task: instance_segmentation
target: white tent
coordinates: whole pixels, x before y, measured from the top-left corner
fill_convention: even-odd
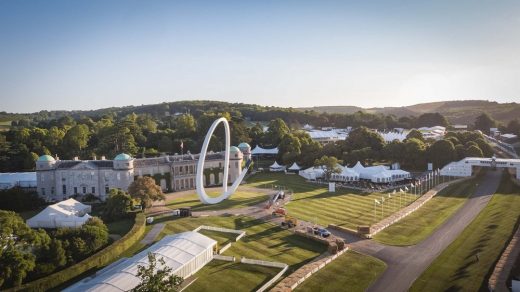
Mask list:
[[[295,171],[299,171],[301,168],[295,161],[288,169],[288,170]]]
[[[281,165],[280,165],[275,161],[269,168],[271,172],[277,172],[284,171],[286,167]]]
[[[252,150],[251,151],[251,155],[277,155],[278,153],[278,148],[276,147],[271,149],[267,149],[263,148],[258,145]]]
[[[299,175],[303,177],[308,180],[315,180],[324,176],[324,170],[320,167],[312,167],[307,169],[299,171]]]
[[[359,173],[352,169],[347,167],[342,167],[342,169],[341,173],[333,174],[332,175],[331,180],[337,181],[341,181],[345,182],[350,181],[358,181],[359,179]]]
[[[186,278],[194,274],[213,259],[213,249],[217,242],[212,239],[194,231],[187,232],[166,236],[162,239],[148,248],[130,258],[124,258],[110,265],[99,271],[92,277],[87,278],[67,288],[63,291],[129,291],[139,284],[141,280],[137,277],[138,265],[146,266],[149,264],[148,257],[148,253],[154,253],[157,259],[164,259],[165,265],[171,268],[173,273],[181,277]]]
[[[42,211],[33,217],[27,220],[27,224],[32,228],[49,228],[72,227],[80,227],[92,217],[85,212],[90,211],[90,206],[85,205],[73,199],[70,199],[48,206]]]

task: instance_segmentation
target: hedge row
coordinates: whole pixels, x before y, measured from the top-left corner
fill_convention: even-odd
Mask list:
[[[138,241],[144,233],[146,220],[144,213],[138,213],[135,218],[135,222],[131,230],[123,237],[112,244],[84,260],[74,265],[55,273],[40,279],[36,280],[15,288],[11,289],[11,291],[17,291],[21,290],[26,291],[45,291],[58,286],[80,275],[89,270],[102,267],[113,261],[121,254]]]

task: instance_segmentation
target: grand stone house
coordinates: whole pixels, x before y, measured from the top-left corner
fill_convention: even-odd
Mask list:
[[[62,160],[56,159],[49,155],[43,155],[36,161],[37,191],[40,196],[48,201],[59,201],[75,195],[82,195],[91,194],[98,197],[102,200],[106,199],[107,194],[112,187],[127,191],[129,185],[139,176],[149,176],[155,179],[156,183],[166,192],[195,189],[195,176],[199,155],[183,155],[165,156],[154,158],[133,158],[129,155],[123,153],[118,155],[112,160],[107,160],[103,157],[99,160],[80,160],[76,158],[72,160]],[[217,153],[211,153],[206,156],[204,168],[204,186],[220,185],[223,180],[224,151]],[[230,151],[229,177],[228,182],[232,184],[241,173],[244,156],[243,152],[248,153],[247,148],[231,146]]]

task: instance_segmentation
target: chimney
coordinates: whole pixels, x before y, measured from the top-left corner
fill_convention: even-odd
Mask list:
[[[74,161],[78,161],[79,159],[78,155],[77,157],[76,155],[73,159]]]
[[[106,160],[106,158],[103,154],[103,156],[101,156],[101,160]]]
[[[95,154],[93,157],[93,160],[97,160],[97,156]]]

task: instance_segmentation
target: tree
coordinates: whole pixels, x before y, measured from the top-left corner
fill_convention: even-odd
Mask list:
[[[344,147],[343,151],[350,152],[348,151],[369,147],[376,152],[378,152],[383,149],[385,143],[383,137],[379,134],[369,129],[364,127],[360,127],[350,132],[348,138],[344,142]]]
[[[474,141],[482,151],[483,155],[486,157],[492,157],[494,153],[493,147],[486,141],[482,138],[477,138],[479,139],[475,139]]]
[[[144,177],[140,177],[133,181],[128,188],[128,192],[132,198],[139,199],[143,207],[146,208],[151,207],[153,201],[164,200],[165,197],[160,187],[155,182],[153,178],[146,176]]]
[[[314,165],[323,167],[325,175],[326,180],[329,181],[333,173],[340,173],[341,169],[338,165],[339,161],[337,158],[333,157],[324,156],[315,161]]]
[[[278,146],[279,151],[278,154],[278,158],[282,160],[283,163],[288,165],[296,161],[299,156],[300,156],[301,152],[301,144],[299,139],[295,136],[291,134],[285,134]]]
[[[35,231],[28,226],[20,216],[13,212],[0,210],[0,283],[0,287],[5,284],[16,286],[20,285],[29,272],[30,272],[36,267],[35,257],[31,250],[37,250],[42,246],[48,244],[50,240],[49,236],[42,230]]]
[[[386,144],[383,149],[383,153],[385,158],[390,161],[395,162],[400,162],[402,161],[404,156],[406,156],[405,153],[405,147],[404,143],[403,143],[398,140],[395,140],[391,142]]]
[[[476,145],[470,145],[467,149],[466,147],[465,156],[468,157],[483,157],[483,153],[481,149]]]
[[[477,117],[474,124],[474,128],[488,134],[490,133],[490,128],[496,127],[496,121],[486,113],[483,113]]]
[[[414,138],[424,142],[425,141],[424,137],[421,132],[416,129],[413,129],[407,134],[406,139],[409,139]]]
[[[514,119],[509,122],[506,128],[508,132],[518,135],[520,135],[520,123],[519,119]]]
[[[175,120],[175,124],[176,134],[180,137],[184,138],[185,137],[192,137],[192,136],[195,132],[197,128],[197,125],[194,117],[190,114],[183,114],[178,116]]]
[[[269,127],[267,131],[264,136],[264,143],[271,146],[278,146],[278,145],[284,136],[290,132],[290,131],[286,124],[282,119],[278,118],[271,121],[268,126]]]
[[[78,155],[80,154],[80,151],[87,147],[90,135],[88,126],[81,124],[74,126],[67,131],[63,139],[63,145],[67,152],[71,155],[75,154]]]
[[[104,209],[103,215],[104,219],[110,222],[116,220],[127,217],[127,216],[131,209],[132,205],[132,199],[130,195],[123,191],[118,189],[111,189]]]
[[[171,292],[178,291],[183,281],[182,277],[173,274],[172,268],[166,265],[164,259],[161,257],[158,261],[154,253],[148,252],[148,266],[144,265],[138,265],[137,277],[142,281],[130,291],[137,292]],[[163,268],[161,269],[158,268],[158,262]]]
[[[457,155],[455,148],[452,142],[447,140],[442,139],[437,141],[431,145],[428,151],[428,155],[430,159],[433,164],[434,168],[441,168],[450,162],[454,161],[456,159]]]
[[[418,117],[415,123],[417,127],[425,127],[442,126],[447,127],[449,124],[447,120],[442,114],[438,113],[424,113]]]

